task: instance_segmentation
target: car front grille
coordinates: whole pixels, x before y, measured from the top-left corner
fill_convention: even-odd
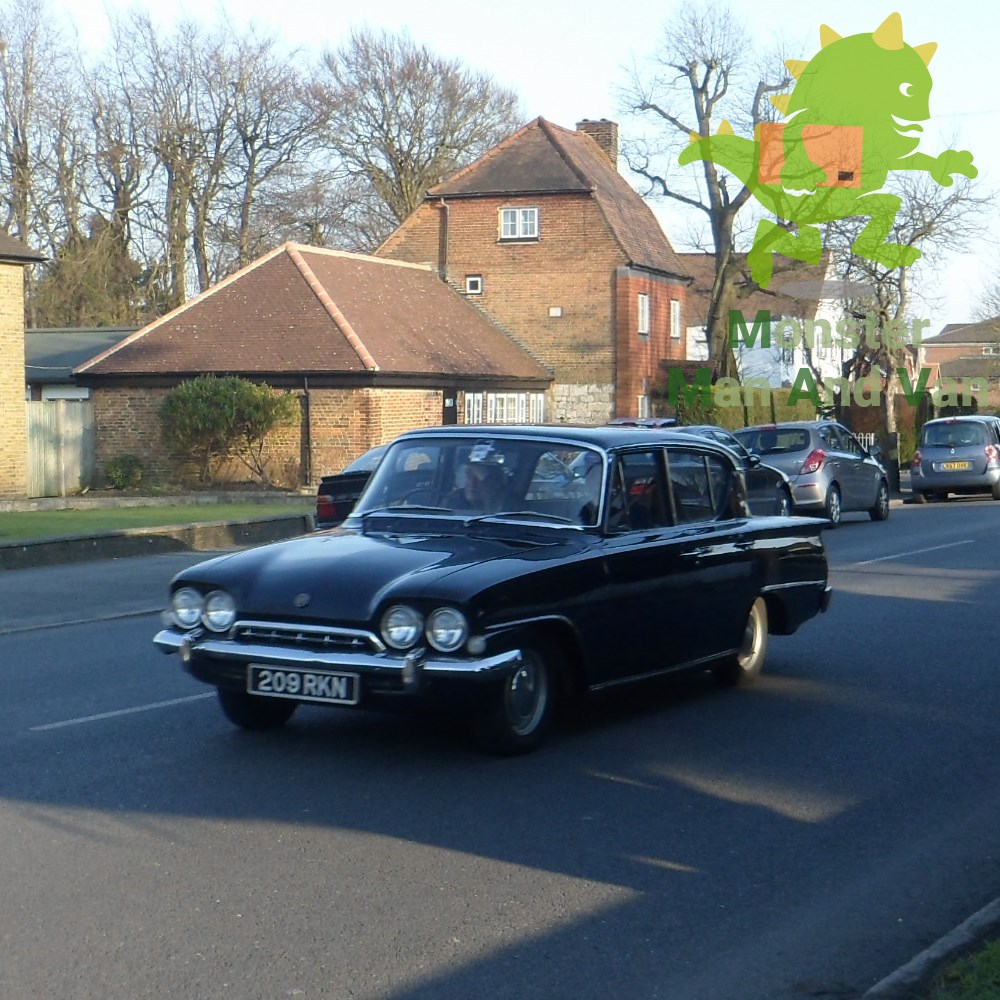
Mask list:
[[[331,652],[367,652],[376,653],[385,651],[385,646],[376,635],[368,631],[335,627],[254,621],[240,621],[233,626],[230,635],[233,640],[249,645],[277,645]]]

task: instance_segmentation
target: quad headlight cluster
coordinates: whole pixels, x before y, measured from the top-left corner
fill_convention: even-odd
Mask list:
[[[416,644],[422,633],[433,648],[441,652],[453,652],[461,647],[468,637],[468,626],[464,615],[456,609],[449,607],[436,608],[424,619],[420,612],[407,605],[395,605],[386,610],[381,621],[380,629],[383,640],[393,649],[404,650]]]
[[[174,593],[171,600],[172,616],[175,624],[184,629],[193,629],[200,623],[213,632],[225,632],[231,627],[236,617],[236,605],[232,596],[222,590],[215,590],[205,595],[190,587],[184,587]]]

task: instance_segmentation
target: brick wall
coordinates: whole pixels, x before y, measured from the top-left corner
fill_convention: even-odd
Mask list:
[[[638,395],[649,395],[661,371],[660,360],[684,360],[687,356],[687,331],[684,316],[686,311],[685,286],[647,272],[621,267],[616,275],[616,337],[617,349],[616,382],[617,416],[638,416]],[[638,333],[639,294],[647,294],[649,305],[649,332],[645,336]],[[671,327],[671,301],[679,302],[680,314],[676,330]]]
[[[445,209],[434,203],[424,204],[379,251],[382,256],[437,265],[447,250],[447,280],[457,288],[464,289],[466,275],[482,275],[483,293],[471,298],[544,364],[554,370],[557,387],[579,386],[584,393],[555,392],[556,419],[585,419],[563,410],[578,398],[610,390],[616,356],[614,271],[625,263],[621,250],[609,235],[606,222],[590,195],[548,195],[543,198],[526,197],[455,199],[447,203],[447,239],[442,238]],[[499,209],[522,206],[539,208],[539,240],[522,242],[498,242]],[[608,394],[604,403],[609,409],[613,402]]]
[[[24,498],[27,493],[27,420],[25,386],[23,267],[16,264],[0,263],[0,443],[0,498]]]
[[[337,471],[371,447],[389,441],[407,429],[440,424],[442,413],[441,391],[421,389],[330,389],[310,389],[308,399],[308,433],[304,422],[307,410],[303,392],[297,391],[302,407],[303,420],[295,426],[277,429],[268,439],[263,459],[272,483],[287,488],[316,484],[323,475]],[[130,452],[143,462],[147,482],[171,483],[192,482],[197,471],[185,465],[179,457],[168,454],[160,436],[159,408],[170,389],[135,387],[94,388],[96,483],[104,486],[107,460]],[[221,481],[244,482],[252,477],[243,463],[232,462],[220,471]],[[312,483],[306,484],[306,470],[310,468]]]

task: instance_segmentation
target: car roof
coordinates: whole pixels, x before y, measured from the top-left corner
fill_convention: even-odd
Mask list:
[[[692,435],[673,428],[657,428],[620,425],[579,425],[563,424],[529,425],[449,425],[412,430],[404,433],[396,440],[410,440],[428,437],[487,437],[550,440],[605,449],[635,445],[647,444],[653,441],[663,444],[673,443],[687,447],[692,447]],[[703,438],[698,444],[712,447],[721,452],[731,453],[725,446]]]
[[[1000,417],[988,414],[963,414],[954,416],[935,418],[924,422],[923,427],[932,424],[951,423],[970,420],[984,422],[996,422],[1000,421]]]
[[[811,429],[823,426],[835,425],[840,426],[845,426],[837,421],[825,419],[821,420],[787,421],[783,422],[769,423],[751,425],[738,430],[754,430],[778,428]],[[734,431],[731,433],[738,433],[738,431]]]

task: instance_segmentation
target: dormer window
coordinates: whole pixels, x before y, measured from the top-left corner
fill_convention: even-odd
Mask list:
[[[501,210],[500,225],[500,241],[513,240],[535,240],[539,237],[538,210],[537,206],[529,208],[506,208]]]

